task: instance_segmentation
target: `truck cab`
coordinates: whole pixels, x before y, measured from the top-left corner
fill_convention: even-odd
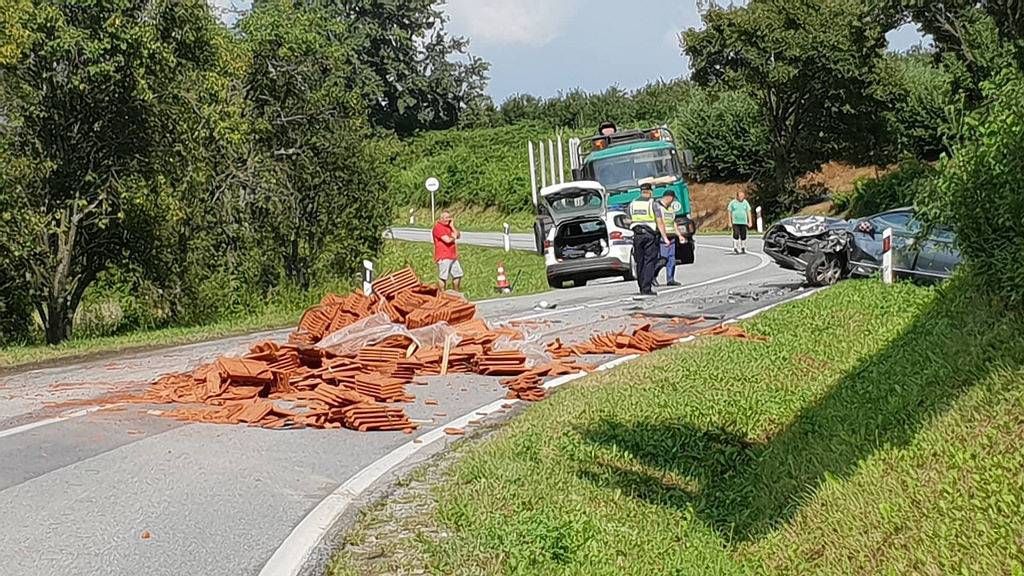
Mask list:
[[[652,179],[660,183],[654,190],[654,197],[660,197],[667,188],[673,190],[681,208],[678,215],[688,217],[691,212],[690,197],[685,175],[692,161],[685,153],[682,158],[676,147],[673,135],[667,127],[644,130],[623,131],[570,142],[570,157],[575,179],[601,182],[609,194],[609,207],[613,209],[626,207],[640,196],[640,181]]]

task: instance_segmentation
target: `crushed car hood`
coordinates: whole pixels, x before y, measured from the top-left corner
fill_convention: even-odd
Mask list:
[[[778,225],[783,226],[788,233],[795,237],[801,238],[818,236],[830,231],[849,230],[851,225],[848,221],[836,218],[830,218],[819,216],[802,216],[800,217],[792,217],[784,219],[778,222]]]

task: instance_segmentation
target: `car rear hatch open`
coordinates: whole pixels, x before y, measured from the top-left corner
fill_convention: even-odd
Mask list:
[[[608,253],[610,245],[606,221],[607,207],[607,193],[598,182],[575,182],[548,187],[541,191],[541,200],[552,219],[555,231],[553,245],[555,257],[558,261],[600,257]]]

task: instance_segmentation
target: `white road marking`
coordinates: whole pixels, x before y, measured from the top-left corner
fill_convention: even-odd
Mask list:
[[[658,290],[658,296],[667,295],[690,290],[726,281],[764,269],[772,264],[772,260],[761,252],[749,252],[747,253],[758,257],[762,261],[757,266],[738,272],[693,284],[670,289]],[[596,309],[631,302],[633,296],[622,298],[617,298],[613,300],[598,302],[591,304],[581,305],[559,310],[546,311],[514,318],[508,321],[522,321],[543,318],[588,309]],[[702,248],[715,249],[730,252],[732,248],[698,244],[697,246]]]
[[[64,413],[59,416],[30,423],[0,431],[0,438],[4,438],[32,430],[37,428],[83,416],[102,410],[119,406],[121,404],[112,404],[82,409]]]
[[[481,417],[478,413],[492,414],[508,404],[517,404],[518,400],[501,399],[474,410],[399,447],[356,474],[318,504],[316,508],[300,522],[275,552],[260,572],[260,576],[296,576],[301,573],[312,553],[323,542],[326,535],[348,507],[364,492],[387,473],[426,447],[446,437],[445,428],[465,428],[471,421]],[[549,390],[584,377],[588,373],[583,372],[554,379],[543,386]],[[598,367],[597,371],[604,371],[637,359],[640,355],[630,355],[612,360]],[[754,311],[748,318],[781,304],[807,297],[817,291],[812,291]],[[680,338],[680,342],[693,341],[695,336]]]

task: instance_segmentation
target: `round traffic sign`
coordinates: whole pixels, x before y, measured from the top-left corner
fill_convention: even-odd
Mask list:
[[[425,186],[428,191],[432,193],[438,191],[440,187],[440,181],[434,177],[430,177],[425,181]]]

